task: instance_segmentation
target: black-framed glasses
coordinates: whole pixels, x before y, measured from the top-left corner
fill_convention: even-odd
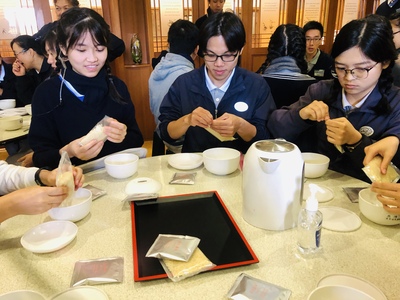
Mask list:
[[[321,41],[322,38],[321,37],[319,38],[306,38],[306,43],[312,43],[310,42],[316,43],[320,41]]]
[[[375,65],[369,68],[359,68],[347,69],[340,67],[335,67],[335,69],[331,71],[333,77],[337,78],[340,77],[345,77],[349,72],[353,77],[355,79],[365,79],[368,77],[369,71],[373,69],[379,62],[378,61]]]
[[[399,31],[393,32],[393,36],[399,33],[400,33],[400,29]]]
[[[15,58],[16,57],[20,54],[24,53],[28,50],[24,49],[19,52],[17,53],[14,53]]]
[[[220,59],[224,62],[230,62],[234,61],[239,54],[239,52],[235,53],[237,54],[229,54],[217,55],[214,53],[204,53],[204,60],[208,62],[216,62],[218,58],[222,58]]]

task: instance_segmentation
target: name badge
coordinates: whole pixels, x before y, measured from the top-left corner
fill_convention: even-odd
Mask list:
[[[314,70],[314,77],[324,77],[324,74],[325,70],[323,69],[319,69],[321,70]]]

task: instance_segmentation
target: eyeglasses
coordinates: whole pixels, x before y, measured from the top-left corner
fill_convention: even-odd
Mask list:
[[[365,79],[368,77],[369,71],[373,69],[379,62],[378,61],[375,65],[370,68],[359,68],[347,69],[339,67],[335,67],[335,68],[336,69],[331,71],[333,77],[337,78],[340,77],[345,77],[349,72],[353,77],[355,79]]]
[[[393,32],[393,36],[399,33],[400,33],[400,29],[399,31]]]
[[[306,43],[311,43],[312,42],[316,43],[320,41],[321,41],[322,38],[306,38]]]
[[[229,54],[217,55],[213,53],[205,53],[204,56],[204,60],[208,62],[216,62],[220,57],[223,62],[230,62],[234,61],[239,54],[239,52],[235,53],[237,54]]]
[[[28,50],[24,49],[19,52],[17,53],[14,53],[15,57],[16,57],[20,54],[24,53]]]

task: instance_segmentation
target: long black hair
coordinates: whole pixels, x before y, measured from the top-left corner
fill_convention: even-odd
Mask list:
[[[393,32],[389,21],[384,17],[376,15],[370,15],[362,19],[353,20],[342,27],[336,38],[332,48],[331,55],[334,59],[344,52],[354,47],[358,47],[365,56],[378,63],[389,63],[389,66],[383,70],[378,81],[378,87],[382,97],[378,104],[373,109],[378,114],[387,114],[391,112],[391,108],[388,103],[386,95],[392,86],[393,79],[391,72],[394,62],[397,58],[397,54],[393,39]],[[342,88],[337,78],[333,86],[330,101],[335,101]]]
[[[101,15],[92,9],[86,8],[73,7],[64,12],[58,22],[56,31],[57,37],[57,41],[61,49],[65,49],[66,54],[68,50],[75,47],[85,33],[89,33],[96,45],[99,45],[108,47],[110,36],[110,28]],[[111,72],[111,68],[107,59],[105,66],[107,73],[109,92],[112,99],[120,103],[125,103],[123,98],[118,92],[115,86]],[[61,58],[64,58],[63,54],[61,52]]]
[[[306,50],[306,42],[304,33],[302,28],[294,24],[283,24],[278,26],[272,35],[269,42],[267,56],[265,61],[257,71],[256,73],[262,74],[267,68],[273,60],[280,57],[287,56],[292,57],[296,61],[296,65],[300,68],[301,73],[306,74],[307,72],[307,64],[304,58]]]

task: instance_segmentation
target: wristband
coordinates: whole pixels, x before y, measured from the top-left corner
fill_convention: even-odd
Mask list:
[[[39,168],[35,173],[35,174],[34,178],[37,185],[42,186],[47,186],[41,181],[40,176],[40,172],[43,170],[47,170],[47,168]]]

